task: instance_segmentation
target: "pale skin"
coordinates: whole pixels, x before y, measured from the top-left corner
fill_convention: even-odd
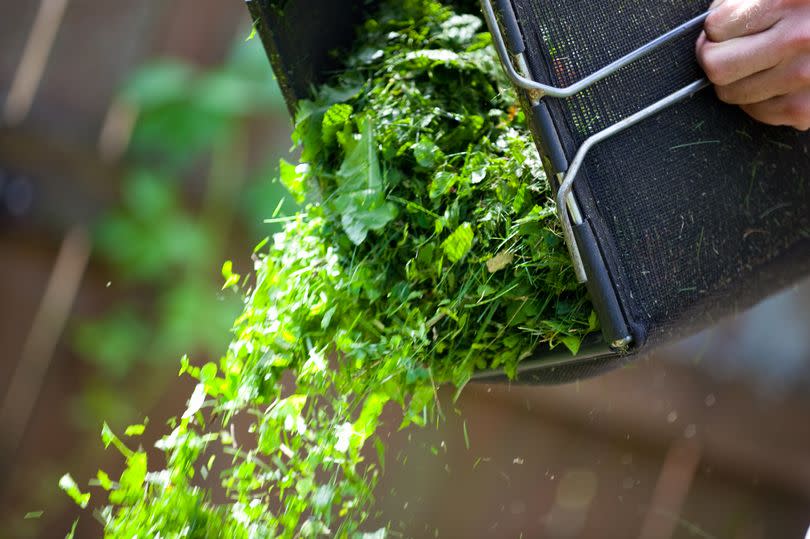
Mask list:
[[[788,126],[804,131],[810,129],[810,0],[716,0],[697,44],[698,59],[722,101],[739,106],[752,117],[766,124]]]

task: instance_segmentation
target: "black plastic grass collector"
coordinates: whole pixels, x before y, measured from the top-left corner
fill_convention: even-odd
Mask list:
[[[603,326],[604,337],[585,344],[575,358],[567,352],[549,351],[521,364],[518,380],[533,383],[558,383],[593,375],[623,364],[631,356],[709,326],[722,317],[747,308],[810,273],[810,136],[787,128],[775,128],[756,123],[736,108],[721,104],[706,86],[694,56],[694,46],[709,0],[665,2],[658,0],[607,0],[586,2],[565,0],[481,0],[503,62],[519,90],[552,183],[560,187],[563,212],[571,224],[570,244]],[[290,108],[338,68],[336,51],[347,49],[371,2],[348,0],[248,0],[248,4]],[[485,372],[480,379],[502,378],[500,372]]]
[[[349,48],[354,38],[356,25],[364,19],[365,14],[372,3],[354,0],[246,0],[247,5],[252,17],[254,26],[264,45],[289,108],[292,113],[298,100],[309,96],[312,87],[325,82],[340,65],[336,52]]]

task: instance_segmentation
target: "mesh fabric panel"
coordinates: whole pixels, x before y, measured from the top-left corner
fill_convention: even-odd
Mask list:
[[[737,108],[721,104],[709,89],[596,147],[588,157],[575,186],[576,195],[599,240],[623,308],[638,342],[655,344],[696,331],[723,316],[745,308],[810,272],[810,136],[788,128],[767,127],[751,120]],[[709,2],[701,0],[661,1],[512,0],[527,47],[527,57],[534,79],[557,86],[566,86],[706,10]],[[585,138],[703,76],[693,55],[696,33],[678,40],[570,99],[546,99],[569,161]]]

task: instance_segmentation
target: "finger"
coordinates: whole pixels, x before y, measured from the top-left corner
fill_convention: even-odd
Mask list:
[[[696,44],[696,51],[699,56],[702,50],[706,47],[708,40],[707,36],[705,31],[701,31]]]
[[[741,108],[755,119],[771,125],[782,126],[790,126],[802,131],[810,130],[810,89],[802,92],[784,96],[776,97],[760,103],[749,105],[745,105]]]
[[[781,20],[782,10],[778,9],[775,0],[725,0],[712,5],[709,16],[705,22],[704,27],[709,40],[715,42],[721,42],[762,32],[768,30]]]
[[[698,44],[697,52],[698,60],[709,78],[715,85],[726,86],[751,75],[774,67],[780,63],[783,57],[783,50],[773,44],[780,41],[778,34],[779,27],[775,27],[768,31],[717,43],[707,39]]]
[[[716,92],[719,98],[726,103],[740,105],[756,104],[779,96],[792,94],[810,86],[810,66],[804,57],[787,62],[783,62],[772,68],[752,75],[728,85],[715,87]]]

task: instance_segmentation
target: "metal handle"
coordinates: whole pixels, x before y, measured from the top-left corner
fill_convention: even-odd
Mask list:
[[[557,195],[557,208],[561,222],[565,239],[572,259],[578,280],[582,283],[587,282],[587,277],[581,255],[574,234],[571,214],[572,210],[571,205],[576,205],[572,191],[575,179],[589,151],[597,144],[627,129],[706,88],[710,83],[705,79],[700,79],[640,111],[624,119],[593,135],[584,141],[570,165],[560,186]]]
[[[524,89],[541,93],[539,97],[565,98],[575,95],[673,40],[686,34],[702,26],[710,12],[704,13],[673,29],[575,83],[567,87],[561,88],[540,83],[525,74],[520,73],[514,64],[497,20],[491,0],[481,0],[484,16],[491,32],[497,50],[507,74],[515,85]],[[525,66],[525,59],[522,53],[518,55],[521,64]]]

